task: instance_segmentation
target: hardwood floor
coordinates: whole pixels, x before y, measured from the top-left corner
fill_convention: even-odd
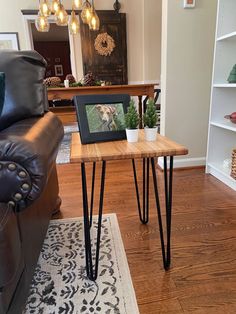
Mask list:
[[[172,263],[171,268],[167,273],[163,270],[156,213],[154,209],[154,194],[150,192],[150,222],[147,226],[140,224],[138,217],[131,165],[130,161],[108,163],[105,191],[104,208],[105,214],[114,212],[118,215],[119,224],[126,252],[138,303],[141,314],[172,313],[221,313],[236,313],[236,193],[209,175],[205,175],[203,169],[197,169],[178,171],[174,172],[173,195],[172,253]],[[80,165],[58,165],[58,171],[60,186],[60,194],[62,198],[61,217],[74,217],[82,215],[82,206]],[[163,188],[162,173],[158,170],[161,199],[163,203]],[[98,192],[95,197],[98,199]],[[141,181],[141,171],[139,176]]]

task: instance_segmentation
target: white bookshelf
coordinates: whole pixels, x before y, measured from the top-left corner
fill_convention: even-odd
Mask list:
[[[236,0],[218,0],[218,7],[216,33],[215,48],[213,70],[211,102],[208,139],[207,162],[206,172],[210,173],[236,191],[236,181],[230,175],[231,170],[223,166],[224,159],[231,159],[232,150],[236,147],[236,125],[224,118],[224,116],[236,111],[236,84],[229,84],[227,81],[229,74],[236,62],[236,20],[235,16],[236,8]]]

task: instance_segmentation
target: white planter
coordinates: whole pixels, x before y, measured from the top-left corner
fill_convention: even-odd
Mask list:
[[[126,129],[126,133],[127,141],[130,142],[137,142],[138,140],[138,135],[139,129]]]
[[[144,128],[145,136],[145,140],[148,141],[155,141],[157,137],[157,127],[151,128],[146,127]]]

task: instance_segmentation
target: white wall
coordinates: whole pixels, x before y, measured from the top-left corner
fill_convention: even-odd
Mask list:
[[[161,35],[162,13],[162,0],[144,0],[144,56],[143,54],[144,59],[143,63],[144,69],[144,81],[156,82],[160,80],[161,66]]]
[[[144,78],[145,65],[144,64],[144,3],[151,1],[161,1],[159,0],[120,0],[122,6],[121,11],[127,13],[127,31],[128,65],[128,77],[130,82],[143,82],[145,80],[159,79],[159,74],[150,73],[150,78],[148,70]],[[21,12],[22,9],[37,9],[38,4],[38,0],[11,0],[9,1],[4,1],[1,7],[0,32],[18,32],[19,36],[21,49],[26,49],[27,45],[23,20]],[[106,10],[113,10],[114,0],[96,0],[95,5],[97,9]],[[81,77],[82,73],[81,52],[79,40],[77,40],[75,44],[77,50],[76,53],[76,60],[78,76]],[[160,67],[160,58],[158,59],[151,51],[146,54],[149,61],[153,64],[159,62],[159,64],[156,68]],[[71,0],[64,0],[63,2],[67,9],[71,8]],[[156,13],[158,20],[160,15],[159,6],[155,6],[155,10],[152,11]],[[157,33],[157,39],[156,37],[157,46],[161,35]],[[155,20],[155,14],[152,13],[152,20]],[[150,67],[149,63],[146,67]]]
[[[214,42],[216,19],[216,12],[217,0],[196,0],[196,9],[182,9],[183,0],[163,0],[162,19],[163,35],[162,42],[162,96],[161,105],[162,103],[161,133],[173,139],[189,148],[188,160],[177,161],[175,165],[187,166],[204,164],[205,160],[207,143],[208,121],[210,98],[210,91],[212,71]]]

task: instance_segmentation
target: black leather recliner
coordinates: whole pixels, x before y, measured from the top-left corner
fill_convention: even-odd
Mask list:
[[[58,181],[55,162],[59,146],[63,136],[63,127],[59,119],[47,109],[48,104],[45,89],[43,85],[46,63],[44,59],[36,51],[13,51],[1,50],[0,55],[0,72],[5,72],[5,98],[2,112],[0,114],[0,314],[21,314],[28,296],[29,288],[52,213],[60,207]]]

